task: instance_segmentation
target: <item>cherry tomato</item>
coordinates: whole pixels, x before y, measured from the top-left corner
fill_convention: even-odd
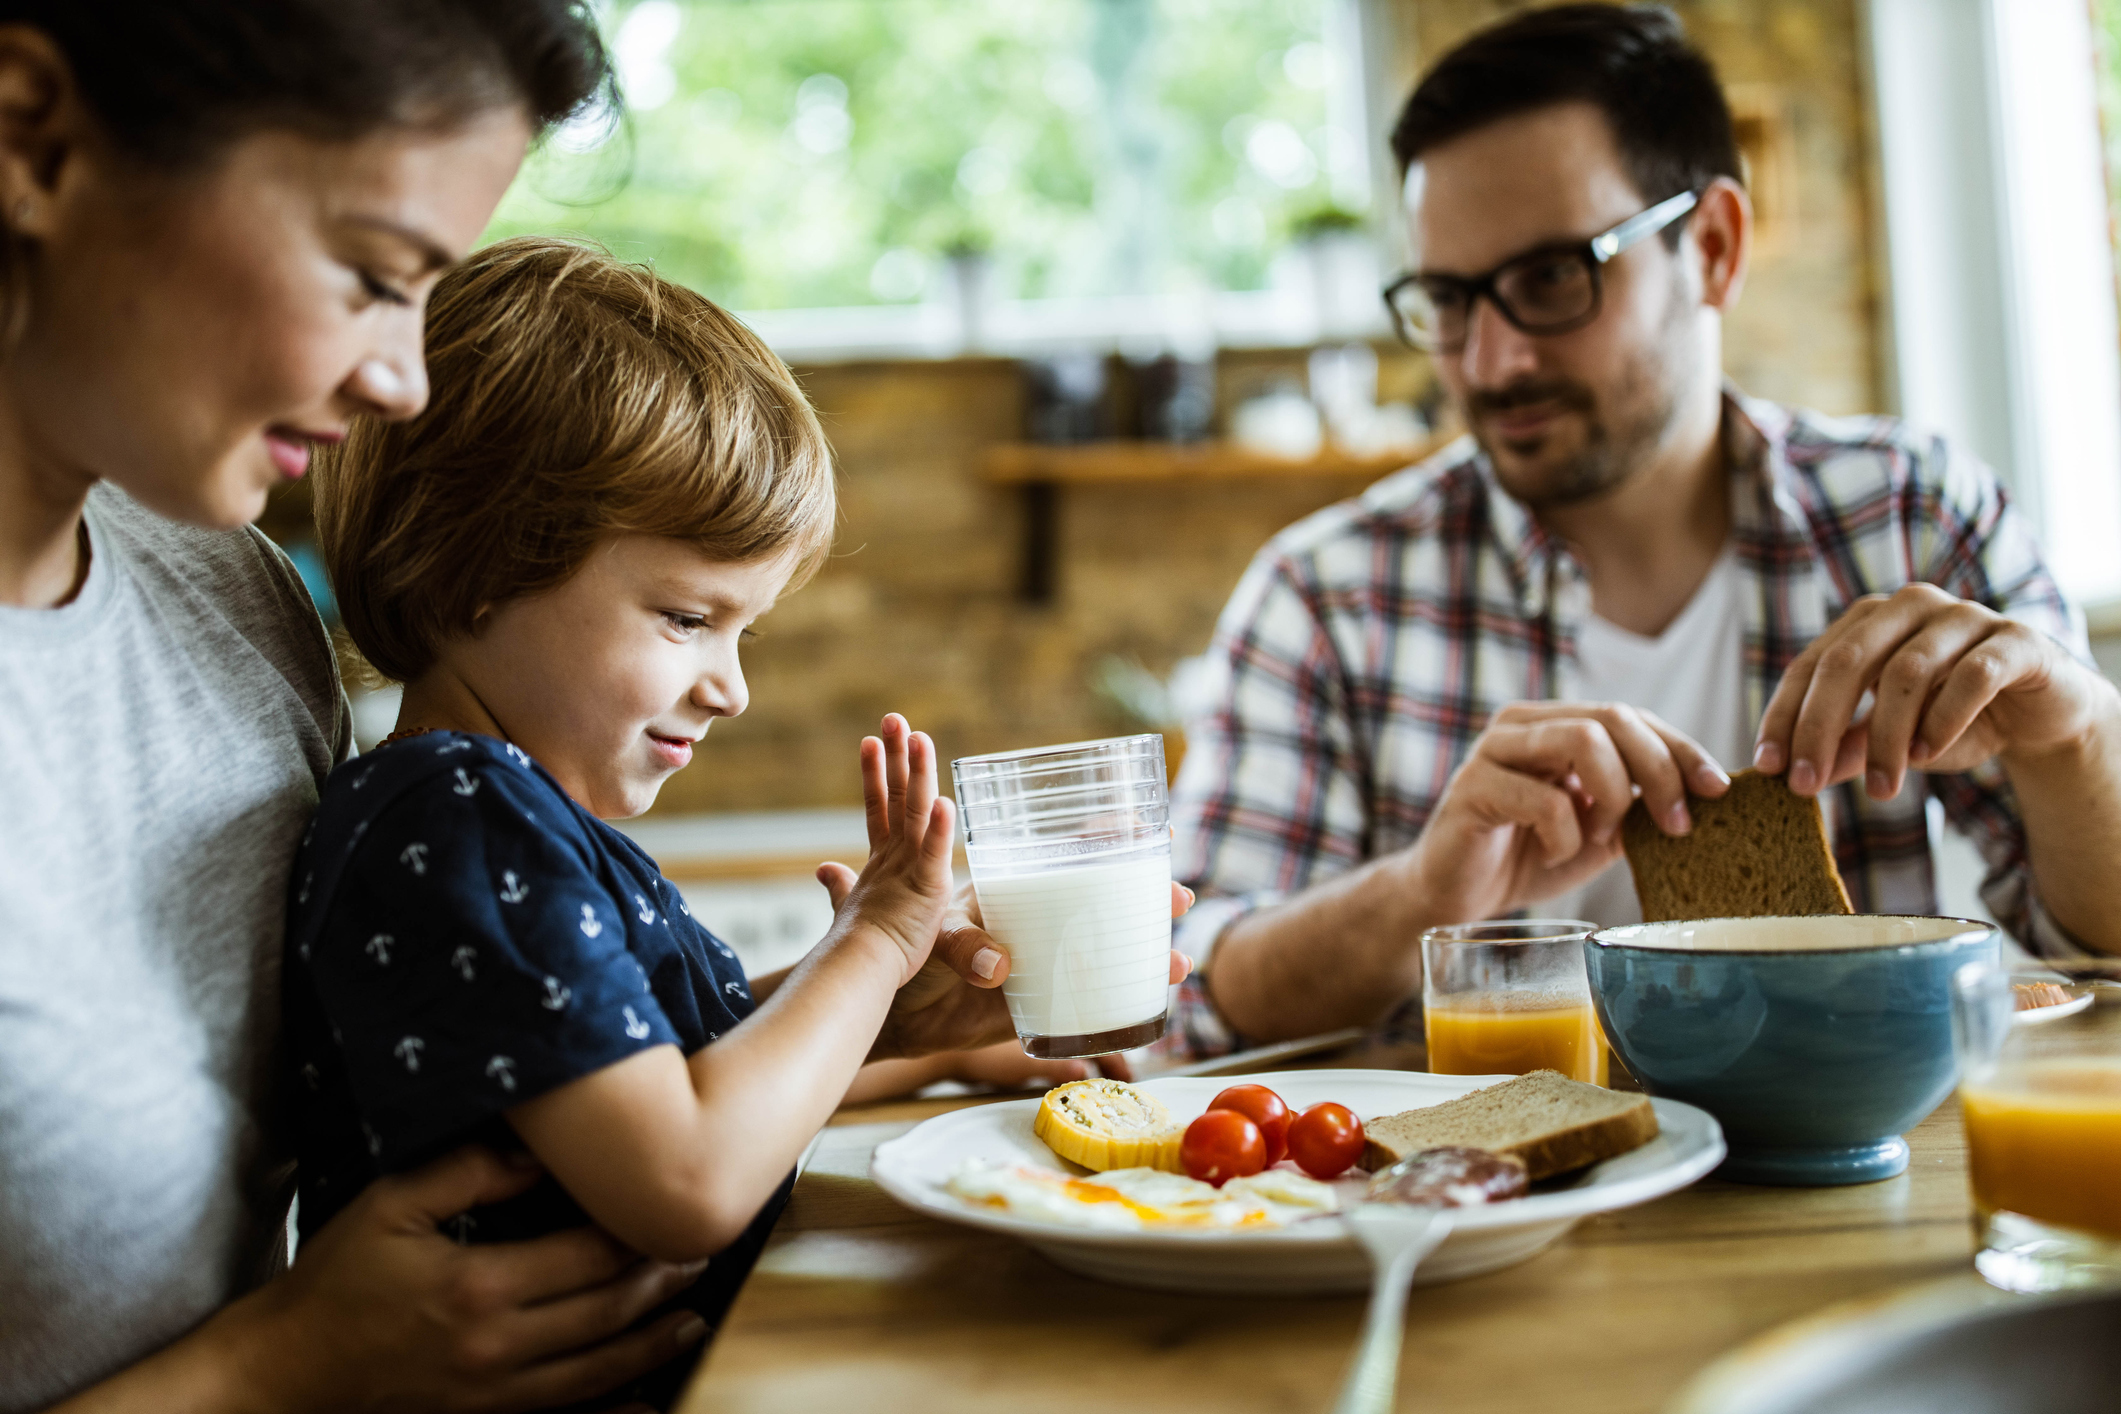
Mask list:
[[[1259,1128],[1249,1117],[1234,1110],[1211,1109],[1189,1125],[1181,1141],[1181,1163],[1189,1176],[1219,1187],[1229,1179],[1260,1173],[1266,1166],[1266,1144]]]
[[[1346,1107],[1334,1102],[1320,1102],[1305,1109],[1290,1123],[1287,1140],[1290,1157],[1310,1176],[1322,1180],[1336,1177],[1359,1159],[1365,1149],[1362,1122]]]
[[[1267,1146],[1266,1165],[1270,1167],[1285,1157],[1288,1151],[1287,1134],[1290,1118],[1288,1106],[1276,1092],[1259,1084],[1242,1084],[1226,1088],[1216,1096],[1209,1106],[1210,1110],[1232,1110],[1246,1115],[1258,1125]]]

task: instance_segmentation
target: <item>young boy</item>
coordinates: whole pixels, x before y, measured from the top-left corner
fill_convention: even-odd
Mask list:
[[[793,970],[751,981],[637,846],[602,821],[644,811],[716,718],[738,715],[748,701],[737,649],[750,624],[826,553],[835,512],[829,453],[814,416],[788,370],[743,325],[697,295],[594,251],[560,241],[522,238],[489,247],[439,282],[427,318],[433,405],[413,422],[364,424],[318,469],[317,526],[348,630],[371,664],[406,686],[399,728],[387,744],[334,772],[293,873],[286,992],[289,1047],[299,1070],[302,1237],[312,1236],[369,1181],[474,1141],[533,1154],[547,1174],[528,1192],[460,1219],[462,1240],[506,1240],[593,1222],[646,1255],[678,1262],[715,1258],[685,1301],[713,1322],[736,1290],[788,1191],[794,1163],[869,1056],[900,988],[926,961],[950,895],[951,803],[938,798],[934,747],[895,715],[860,750],[872,854],[859,876],[837,864],[819,869],[838,912],[831,933]]]

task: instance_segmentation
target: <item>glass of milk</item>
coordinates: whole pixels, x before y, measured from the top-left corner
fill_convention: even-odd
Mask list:
[[[1149,734],[958,759],[951,763],[968,859],[985,927],[1010,954],[1010,969],[1002,988],[1026,1053],[1039,1058],[1087,1057],[1145,1045],[1161,1036],[1166,1024],[1171,916],[1170,834],[1162,737]]]

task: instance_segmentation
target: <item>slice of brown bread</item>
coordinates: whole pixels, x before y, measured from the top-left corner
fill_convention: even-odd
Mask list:
[[[1782,778],[1747,770],[1734,774],[1729,791],[1720,799],[1689,797],[1693,828],[1686,836],[1667,836],[1653,821],[1639,799],[1623,818],[1622,839],[1645,922],[1700,918],[1848,914],[1854,911],[1835,865],[1818,801],[1791,793]]]
[[[1579,1168],[1641,1147],[1660,1131],[1648,1096],[1617,1092],[1566,1078],[1553,1070],[1539,1070],[1435,1105],[1378,1118],[1365,1125],[1366,1148],[1361,1166],[1373,1172],[1415,1152],[1443,1145],[1461,1145],[1517,1157],[1526,1165],[1531,1182]]]

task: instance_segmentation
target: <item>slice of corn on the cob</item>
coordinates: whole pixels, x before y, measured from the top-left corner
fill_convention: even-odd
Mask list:
[[[1182,1172],[1179,1154],[1183,1129],[1159,1100],[1127,1083],[1103,1078],[1068,1082],[1046,1093],[1034,1120],[1034,1131],[1057,1155],[1095,1171],[1146,1166],[1169,1172]]]

